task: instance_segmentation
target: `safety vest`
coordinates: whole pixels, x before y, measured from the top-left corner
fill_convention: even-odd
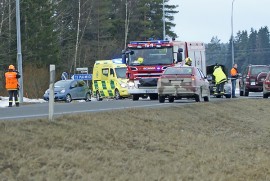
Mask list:
[[[221,67],[219,67],[215,69],[213,73],[213,74],[215,77],[216,84],[219,84],[227,81],[227,78],[224,72],[223,72]]]
[[[18,79],[17,79],[18,77],[16,72],[7,72],[5,73],[6,83],[6,89],[9,90],[17,90],[19,85],[18,83]]]
[[[237,79],[238,70],[237,69],[233,67],[230,72],[232,80],[233,79]]]

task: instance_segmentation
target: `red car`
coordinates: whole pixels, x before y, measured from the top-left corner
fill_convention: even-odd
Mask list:
[[[268,65],[248,65],[244,70],[240,79],[239,80],[240,96],[248,96],[249,94],[249,92],[263,92],[263,82],[266,77],[267,74],[270,70],[270,66]]]
[[[269,71],[264,81],[263,82],[263,98],[268,98],[270,95],[270,71]]]

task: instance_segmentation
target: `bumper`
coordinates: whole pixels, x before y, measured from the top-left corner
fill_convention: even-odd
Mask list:
[[[134,88],[130,88],[128,89],[128,93],[132,95],[133,94],[157,94],[158,92],[156,88],[156,87],[154,88],[138,88],[140,89]]]
[[[121,89],[120,91],[119,89],[120,96],[123,97],[129,97],[129,93],[127,89]]]
[[[196,94],[200,94],[200,88],[198,87],[184,86],[180,87],[170,86],[166,86],[158,88],[158,93],[159,95],[170,96],[183,97],[187,97],[192,96]]]
[[[66,95],[62,94],[58,94],[60,95],[56,94],[54,97],[54,100],[57,101],[65,101],[66,99]],[[49,95],[44,95],[43,98],[45,101],[49,101]]]

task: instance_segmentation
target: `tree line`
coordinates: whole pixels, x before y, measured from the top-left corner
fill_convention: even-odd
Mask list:
[[[251,28],[250,33],[246,30],[238,31],[235,37],[233,42],[234,52],[234,60],[238,65],[240,73],[243,68],[250,64],[261,64],[266,65],[270,64],[270,39],[269,30],[267,26],[262,27],[258,30]],[[224,64],[229,70],[232,66],[232,39],[230,39],[228,43],[220,43],[220,41],[215,35],[207,45],[206,51],[207,63],[212,64],[218,63],[219,64]]]
[[[48,82],[43,84],[40,80],[47,80],[43,77],[49,76],[46,73],[50,64],[56,64],[58,74],[62,72],[74,73],[76,67],[93,67],[95,60],[110,59],[120,56],[128,41],[133,40],[147,40],[150,38],[159,39],[163,38],[163,0],[64,0],[20,0],[21,31],[22,53],[24,76],[24,84],[30,83],[30,86],[24,86],[24,90],[28,87],[38,89],[37,93],[26,91],[33,96],[40,96],[48,86]],[[9,64],[16,64],[17,51],[16,16],[16,5],[14,0],[0,0],[0,57],[1,73],[5,72]],[[171,30],[175,25],[173,21],[177,6],[170,4],[169,0],[165,0],[165,21],[166,35],[169,37],[176,37],[176,34]],[[3,78],[0,83],[4,85]],[[44,75],[39,75],[40,71]]]

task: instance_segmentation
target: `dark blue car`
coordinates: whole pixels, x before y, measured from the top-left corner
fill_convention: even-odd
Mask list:
[[[54,95],[55,101],[64,101],[68,103],[72,101],[73,100],[80,100],[91,101],[91,91],[87,85],[83,80],[59,80],[61,81],[57,81],[54,86]],[[49,100],[49,89],[47,89],[44,94],[43,99],[47,101]]]

